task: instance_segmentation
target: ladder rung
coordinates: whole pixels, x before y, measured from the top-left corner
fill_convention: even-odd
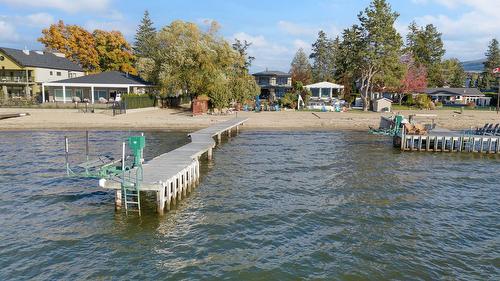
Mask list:
[[[134,204],[138,205],[140,203],[138,202],[130,201],[126,201],[126,204]]]
[[[126,193],[127,196],[136,196],[134,197],[140,196],[138,194]]]

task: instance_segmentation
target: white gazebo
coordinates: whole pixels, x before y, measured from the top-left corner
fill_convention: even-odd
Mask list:
[[[340,95],[345,86],[329,82],[323,81],[325,82],[321,82],[304,86],[306,88],[310,90],[312,94],[312,99],[325,100],[330,100],[333,98],[334,90],[337,95]]]

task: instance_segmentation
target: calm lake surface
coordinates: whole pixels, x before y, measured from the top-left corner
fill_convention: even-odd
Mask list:
[[[114,194],[97,188],[96,180],[64,177],[63,135],[71,136],[72,159],[81,158],[84,151],[83,132],[0,132],[0,280],[119,280],[204,279],[267,280],[309,279],[366,280],[387,279],[410,280],[500,280],[500,158],[481,155],[463,154],[402,153],[392,148],[390,140],[355,132],[244,132],[215,150],[213,163],[202,163],[202,179],[198,188],[174,210],[160,217],[155,214],[154,199],[150,197],[141,218],[114,211]],[[187,141],[185,133],[147,132],[147,159],[178,147]],[[131,132],[91,132],[92,151],[120,154],[120,143]]]

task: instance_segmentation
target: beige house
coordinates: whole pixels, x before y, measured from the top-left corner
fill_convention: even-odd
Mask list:
[[[38,51],[22,50],[0,47],[0,94],[2,98],[6,99],[41,96],[41,84],[47,82],[70,78],[83,76],[85,74],[82,68],[78,65],[65,58],[63,54],[43,51]]]

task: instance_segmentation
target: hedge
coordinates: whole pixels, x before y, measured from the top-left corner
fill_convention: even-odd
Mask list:
[[[152,107],[156,106],[156,98],[154,95],[146,94],[128,94],[122,96],[122,101],[126,103],[126,108],[129,109],[143,108],[148,107]]]

